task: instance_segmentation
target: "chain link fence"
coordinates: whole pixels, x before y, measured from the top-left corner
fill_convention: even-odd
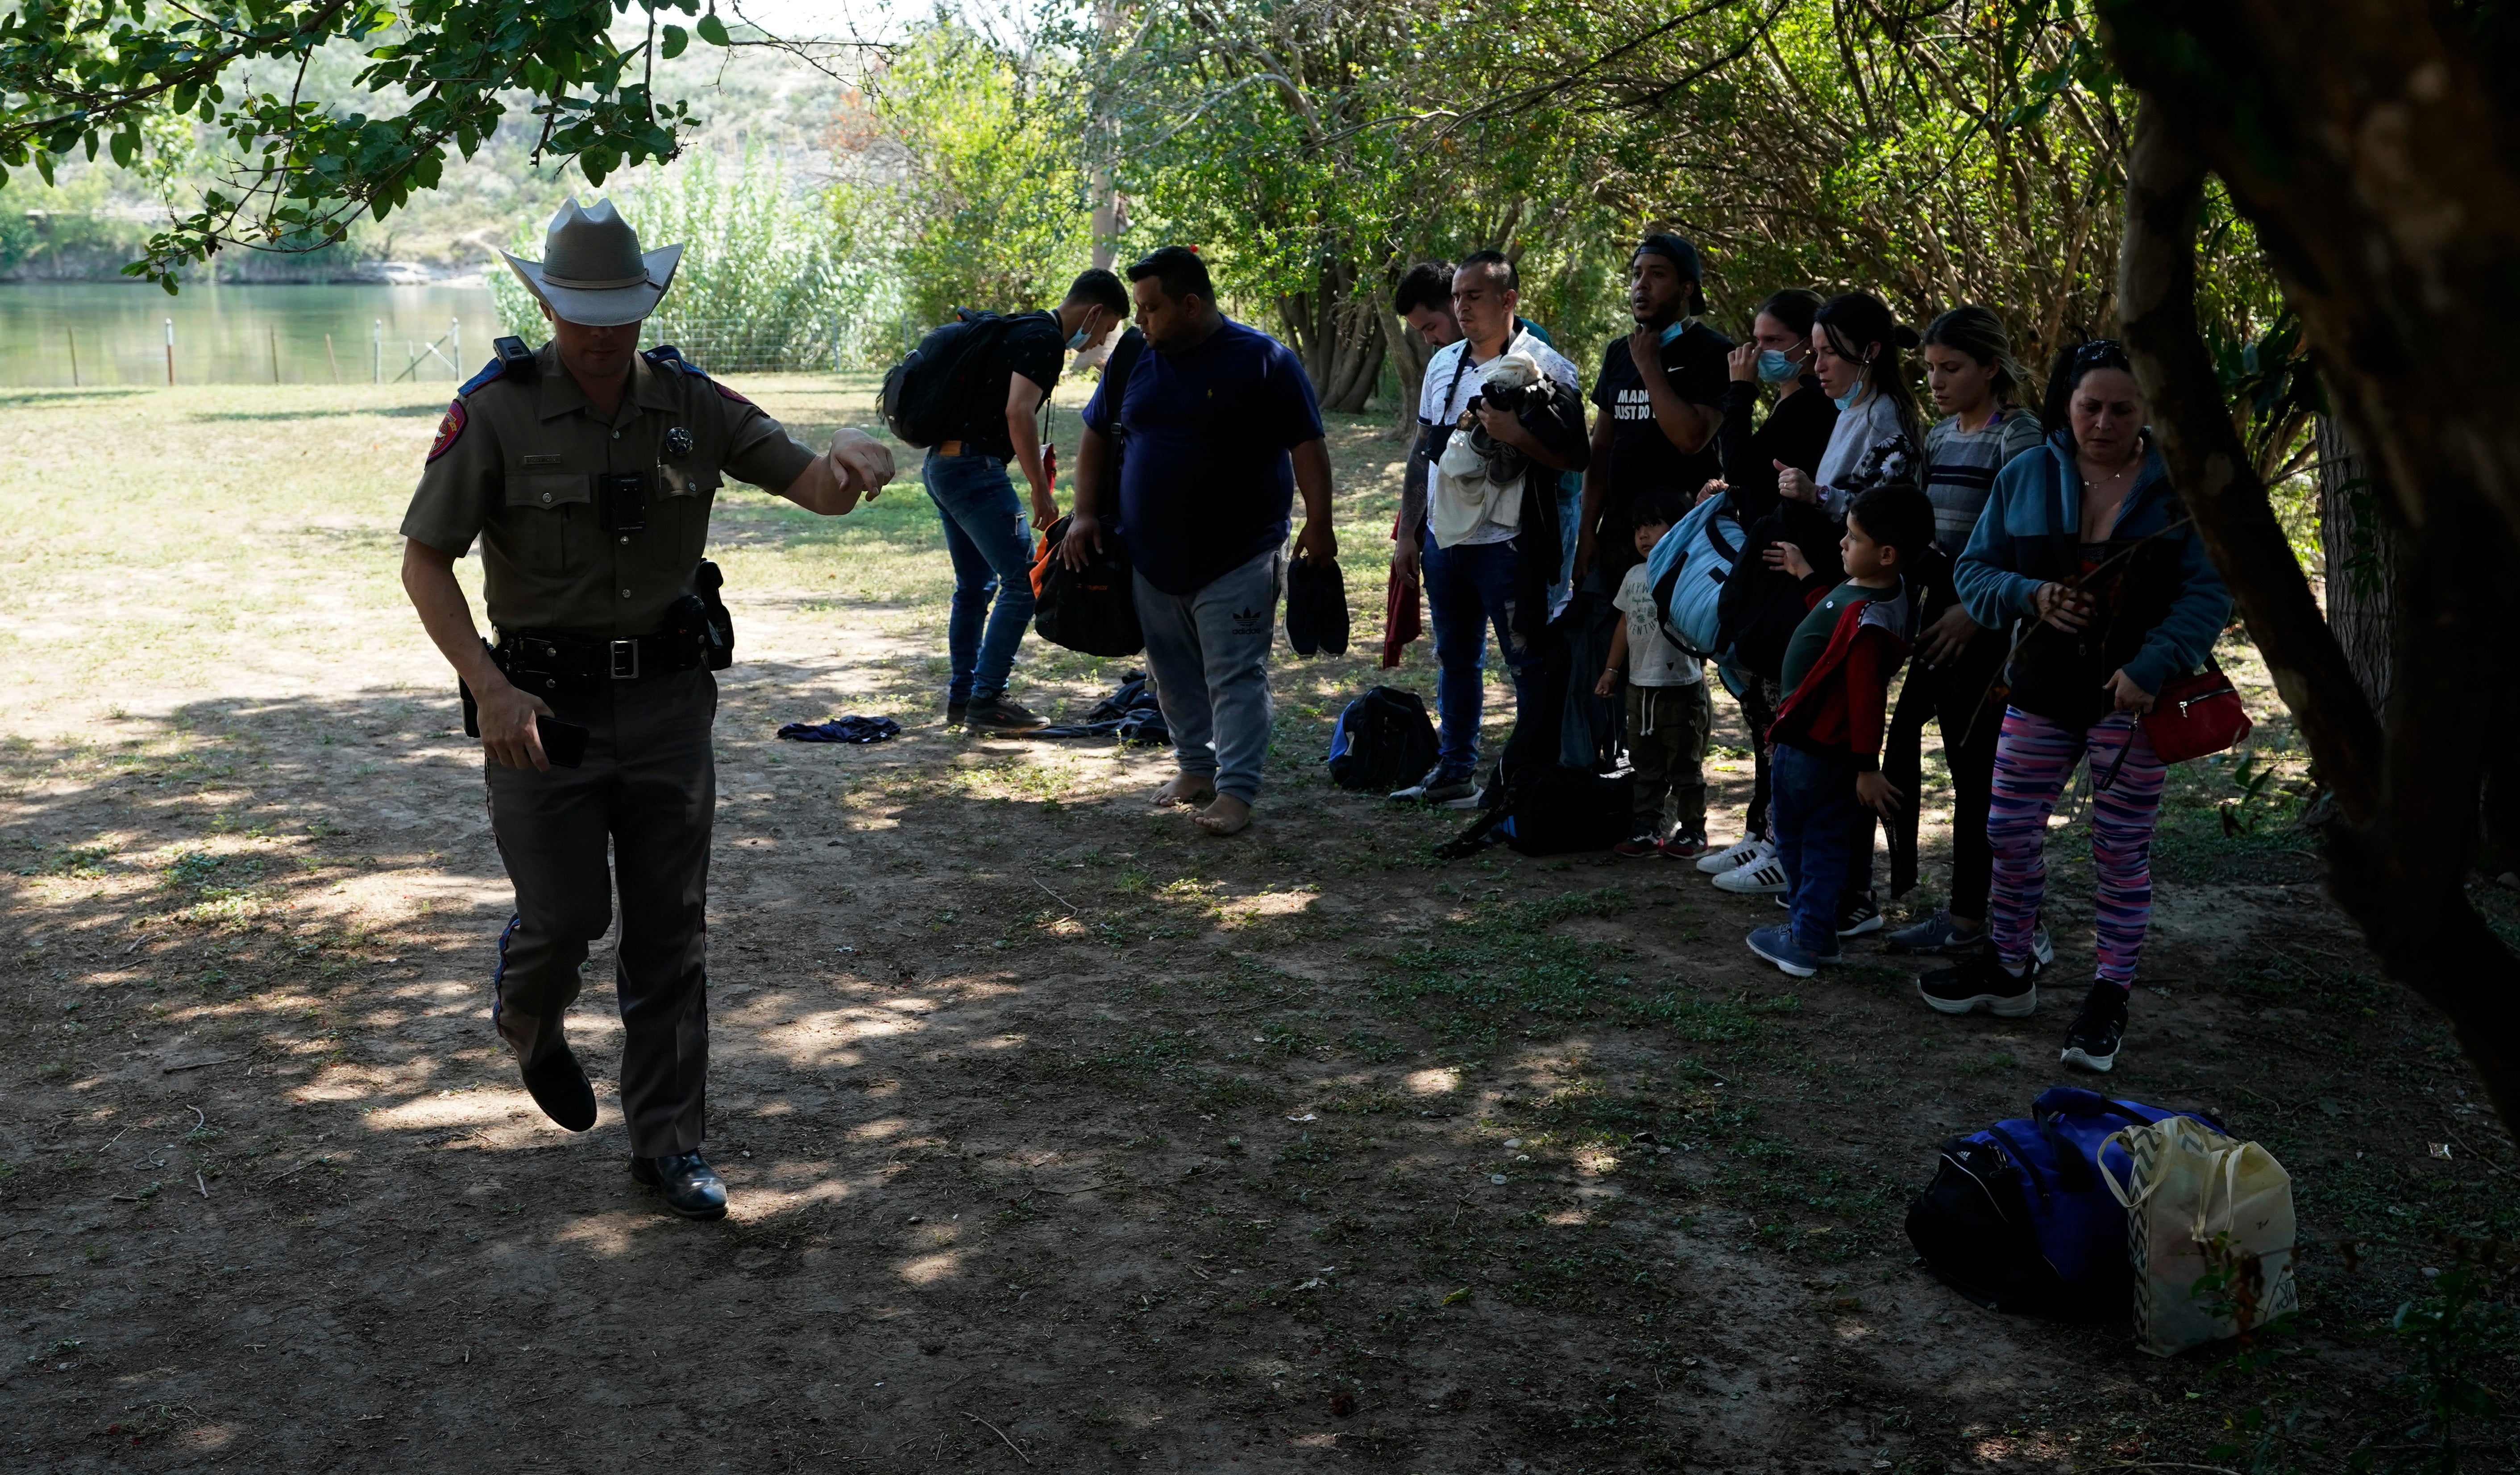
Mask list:
[[[671,343],[683,359],[713,375],[832,371],[836,366],[836,342],[813,331],[813,326],[772,321],[679,317],[660,312],[643,327],[644,347]]]

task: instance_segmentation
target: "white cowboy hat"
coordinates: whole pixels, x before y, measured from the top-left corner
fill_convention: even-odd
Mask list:
[[[565,322],[591,327],[623,326],[641,321],[652,312],[670,283],[684,248],[678,245],[642,253],[635,232],[607,199],[583,209],[572,196],[549,224],[543,262],[526,262],[503,250],[499,253],[535,295]]]

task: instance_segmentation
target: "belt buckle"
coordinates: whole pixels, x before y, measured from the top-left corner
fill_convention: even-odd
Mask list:
[[[639,643],[635,639],[609,641],[609,674],[613,680],[635,680],[641,676]]]

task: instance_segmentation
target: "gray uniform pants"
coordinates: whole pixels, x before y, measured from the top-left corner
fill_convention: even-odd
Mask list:
[[[502,1037],[529,1063],[561,1042],[562,1014],[577,996],[588,943],[608,931],[616,882],[623,925],[616,950],[616,987],[626,1037],[618,1083],[634,1155],[659,1156],[695,1150],[702,1140],[706,1060],[705,893],[714,807],[714,772],[710,737],[716,706],[716,683],[704,669],[638,682],[614,683],[591,698],[552,703],[559,718],[591,729],[584,764],[543,773],[487,765],[492,829],[515,890],[516,914],[501,937],[493,1014]]]
[[[1182,773],[1211,779],[1216,791],[1251,803],[1257,796],[1270,739],[1273,714],[1267,667],[1282,578],[1282,548],[1262,554],[1188,595],[1165,594],[1137,573],[1134,587],[1148,667]]]

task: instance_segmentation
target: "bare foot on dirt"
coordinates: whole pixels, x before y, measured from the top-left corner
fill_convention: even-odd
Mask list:
[[[1210,778],[1200,775],[1177,774],[1175,778],[1152,796],[1152,803],[1157,806],[1197,806],[1206,804],[1216,797]]]
[[[1194,818],[1194,823],[1209,833],[1221,836],[1234,834],[1247,827],[1250,822],[1251,806],[1248,802],[1229,795],[1218,795],[1210,805]]]

